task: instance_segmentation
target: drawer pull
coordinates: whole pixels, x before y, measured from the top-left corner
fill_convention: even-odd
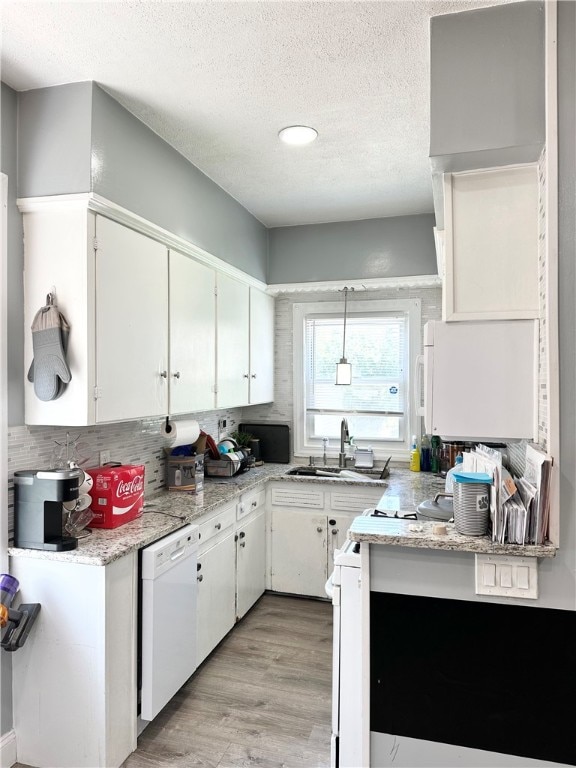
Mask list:
[[[258,504],[257,500],[254,500],[251,505],[254,509],[255,506],[256,508]]]
[[[220,523],[215,524],[215,528],[216,530],[220,530],[222,526],[223,525],[219,522]]]
[[[246,546],[246,542],[241,542],[240,545],[240,547],[244,547]]]
[[[245,537],[245,532],[243,531],[242,530],[239,534],[239,538],[241,539]]]
[[[174,378],[179,379],[180,377],[180,372],[178,371],[172,374]]]
[[[337,528],[333,528],[332,530],[332,534],[335,535],[338,533],[338,529]]]
[[[323,527],[319,526],[317,528],[317,532],[322,533],[323,531]]]
[[[202,582],[203,580],[203,576],[204,575],[200,574],[197,576],[197,580],[198,582]]]
[[[329,521],[328,521],[331,526],[336,525],[336,520],[334,519],[329,519]]]

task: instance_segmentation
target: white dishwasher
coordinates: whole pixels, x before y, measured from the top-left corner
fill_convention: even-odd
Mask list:
[[[147,722],[153,719],[196,670],[196,621],[198,526],[187,525],[142,550],[141,573],[141,718]]]

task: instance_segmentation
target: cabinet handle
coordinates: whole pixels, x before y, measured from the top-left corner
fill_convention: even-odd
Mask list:
[[[336,520],[334,519],[329,519],[329,521],[328,521],[331,526],[336,525]]]
[[[332,534],[335,535],[338,533],[338,529],[337,528],[333,528],[332,530]]]
[[[243,377],[244,378],[248,379],[249,377],[249,375],[248,374],[244,374]]]
[[[251,505],[254,509],[255,506],[256,508],[258,503],[257,500],[254,500]]]
[[[181,378],[180,377],[180,372],[178,371],[174,373],[173,372],[172,376],[177,379]]]
[[[198,582],[202,582],[203,580],[203,575],[201,574],[197,576],[197,580]]]
[[[239,534],[239,538],[241,539],[245,537],[245,532],[243,531],[242,530]]]
[[[220,530],[222,526],[223,525],[219,522],[220,523],[215,524],[215,528],[216,530]]]
[[[255,379],[257,378],[257,374],[253,374],[252,373],[251,378]]]
[[[167,378],[167,374],[168,375],[166,370],[160,372],[160,377],[161,377],[165,379]]]
[[[240,547],[245,547],[246,545],[246,543],[245,542],[241,542],[240,545]]]
[[[200,571],[201,569],[201,563],[198,562],[197,565],[197,571]]]
[[[323,527],[319,526],[317,528],[317,532],[322,533],[323,531]]]

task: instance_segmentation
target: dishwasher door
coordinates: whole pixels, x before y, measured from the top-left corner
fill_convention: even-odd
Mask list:
[[[148,721],[153,719],[196,670],[196,619],[198,526],[187,525],[142,550],[142,593],[141,610],[142,632],[142,664],[141,719]]]

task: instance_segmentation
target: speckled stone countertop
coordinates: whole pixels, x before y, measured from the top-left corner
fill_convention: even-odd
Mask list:
[[[320,478],[293,476],[285,476],[287,472],[296,465],[268,464],[250,470],[232,478],[205,478],[204,489],[199,495],[163,491],[146,499],[142,517],[114,529],[93,529],[90,536],[80,540],[77,549],[66,552],[58,552],[11,547],[8,551],[10,556],[60,561],[71,563],[102,566],[116,560],[129,552],[146,546],[176,530],[187,523],[192,523],[215,510],[221,505],[239,498],[241,494],[261,486],[271,479],[279,479],[289,482],[338,485],[382,486],[382,494],[388,486],[388,481],[369,480],[363,481],[325,477]]]
[[[164,491],[146,499],[142,517],[115,529],[93,529],[90,536],[79,540],[78,548],[67,553],[9,547],[9,556],[24,557],[100,566],[110,563],[128,553],[146,546],[178,529],[187,523],[193,523],[226,503],[239,498],[242,494],[262,486],[269,480],[297,483],[319,484],[335,487],[344,485],[349,486],[382,487],[383,497],[379,507],[392,511],[414,511],[423,500],[434,497],[435,493],[444,489],[444,480],[429,473],[415,473],[403,466],[392,466],[390,476],[383,481],[375,479],[363,481],[340,478],[296,476],[285,475],[295,465],[279,464],[267,464],[231,478],[205,478],[204,491],[197,495]],[[397,534],[385,542],[380,534],[371,543],[387,543],[434,548],[439,548],[432,537],[424,537],[411,534],[403,541]],[[524,549],[511,545],[504,553],[525,554]],[[475,549],[468,551],[496,552],[496,549]],[[440,547],[446,549],[466,549],[456,545]],[[466,538],[455,534],[454,541]]]
[[[494,544],[488,536],[465,536],[458,533],[453,524],[446,524],[447,533],[440,535],[433,533],[434,522],[408,521],[397,519],[378,518],[368,516],[355,518],[348,532],[348,538],[354,541],[372,544],[400,546],[404,547],[460,551],[476,553],[554,558],[557,549],[552,545],[531,545],[521,546],[514,544]],[[411,527],[419,530],[410,530]]]

